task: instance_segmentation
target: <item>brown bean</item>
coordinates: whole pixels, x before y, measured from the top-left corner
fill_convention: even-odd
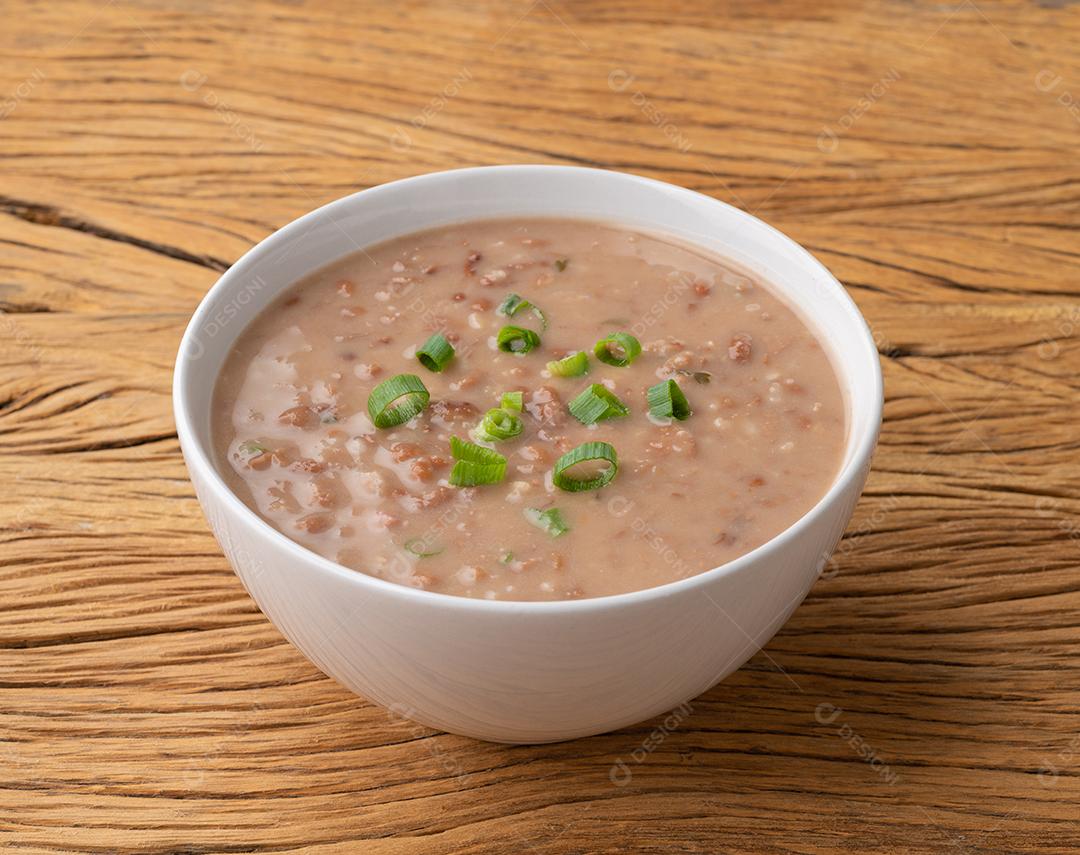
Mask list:
[[[401,525],[401,518],[380,510],[374,513],[377,522],[385,529],[394,528]]]
[[[324,532],[330,528],[334,522],[334,518],[333,514],[320,512],[308,514],[300,518],[296,521],[296,527],[310,534],[318,534]]]
[[[299,515],[303,510],[301,504],[293,494],[294,483],[290,480],[279,480],[266,489],[266,495],[270,498],[269,506],[272,511],[284,511],[291,515]]]
[[[269,452],[262,452],[252,457],[247,460],[247,466],[254,470],[261,471],[267,469],[273,461],[273,455]]]
[[[345,501],[347,497],[347,491],[343,489],[342,485],[334,479],[326,476],[313,478],[311,482],[313,492],[312,496],[314,503],[321,507],[328,508],[340,507]]]
[[[296,447],[290,444],[288,447],[279,447],[272,449],[271,453],[274,464],[280,466],[289,466],[294,460],[297,453]]]
[[[317,473],[322,472],[325,468],[325,463],[311,458],[302,458],[289,465],[290,470],[298,472],[311,473]]]
[[[439,506],[450,500],[456,494],[464,494],[461,490],[441,486],[419,495],[413,494],[405,494],[399,497],[399,501],[403,508],[411,513]]]
[[[279,414],[278,419],[279,423],[303,429],[308,429],[313,427],[319,423],[319,419],[316,413],[311,407],[303,406],[297,406],[286,410]]]
[[[643,346],[643,350],[650,353],[655,353],[661,356],[668,357],[685,349],[685,343],[673,337],[669,336],[668,337],[647,342]]]
[[[663,374],[673,374],[686,369],[692,364],[695,355],[687,350],[676,354],[667,359],[662,368]]]
[[[434,456],[420,457],[412,463],[410,467],[410,471],[413,477],[424,482],[432,480],[438,470],[445,468],[449,464],[445,458]]]
[[[752,339],[749,335],[743,334],[738,334],[732,338],[728,351],[729,358],[739,364],[743,364],[750,360],[752,353]]]
[[[406,442],[395,442],[390,446],[389,451],[394,462],[399,463],[419,457],[424,454],[424,449],[416,443]]]

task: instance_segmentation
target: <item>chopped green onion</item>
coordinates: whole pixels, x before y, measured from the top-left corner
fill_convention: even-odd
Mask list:
[[[496,408],[490,410],[486,413],[477,429],[477,437],[484,441],[500,441],[510,439],[521,434],[523,427],[522,421],[515,412],[501,408]]]
[[[529,301],[514,293],[510,293],[505,297],[503,301],[497,309],[497,314],[510,318],[514,317],[519,311],[531,311],[537,319],[541,322],[542,330],[546,330],[548,326],[547,318],[543,311]]]
[[[423,538],[414,538],[405,542],[403,548],[407,551],[421,558],[434,556],[440,554],[444,548],[440,546],[431,549],[432,545],[427,544]]]
[[[449,478],[449,485],[457,487],[469,487],[493,484],[501,482],[505,476],[506,466],[505,462],[498,464],[482,464],[469,461],[460,460],[455,462]]]
[[[605,419],[627,416],[630,411],[614,394],[601,384],[594,383],[590,385],[568,405],[569,412],[581,422],[586,425],[590,425]]]
[[[506,458],[497,452],[479,445],[461,440],[455,436],[451,436],[450,441],[452,455],[456,461],[450,475],[449,482],[452,486],[467,487],[497,483],[502,481],[505,476],[506,466]]]
[[[506,410],[521,412],[523,411],[523,392],[518,391],[504,393],[501,397],[500,406]]]
[[[256,456],[265,453],[269,450],[265,445],[255,440],[249,440],[242,443],[238,446],[238,450],[245,455]]]
[[[522,512],[528,522],[546,532],[554,539],[571,530],[563,519],[559,508],[551,508],[544,510],[533,508],[527,508]]]
[[[598,341],[594,348],[594,354],[598,359],[606,364],[618,367],[629,366],[640,354],[642,349],[639,340],[628,333],[622,332],[616,332]]]
[[[411,374],[401,374],[390,378],[377,385],[370,394],[367,403],[368,413],[376,428],[389,428],[405,423],[425,409],[430,399],[430,394],[419,377]]]
[[[416,352],[417,358],[425,368],[437,373],[442,371],[452,359],[455,353],[455,349],[442,333],[435,333]]]
[[[505,551],[499,559],[500,563],[505,564],[509,564],[514,558],[514,553],[510,551]]]
[[[675,380],[669,379],[648,388],[647,397],[650,413],[654,418],[685,420],[691,415],[692,411],[684,394]]]
[[[578,351],[559,360],[547,362],[546,368],[553,376],[568,377],[575,377],[588,373],[588,358],[585,352]]]
[[[556,461],[553,471],[553,482],[556,487],[568,492],[579,492],[601,488],[610,482],[614,478],[618,468],[617,456],[614,447],[606,442],[586,442],[563,455]],[[606,461],[609,465],[597,474],[583,477],[575,477],[568,471],[581,464],[598,460]]]
[[[498,347],[501,351],[518,354],[525,354],[532,350],[540,344],[540,338],[534,331],[515,326],[504,326],[499,332],[497,338]]]
[[[462,440],[455,436],[450,436],[451,453],[455,460],[489,464],[500,463],[505,463],[505,457],[494,450],[466,441]]]

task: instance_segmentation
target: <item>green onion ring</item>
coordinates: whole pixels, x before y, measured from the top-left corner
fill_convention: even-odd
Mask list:
[[[529,301],[514,293],[510,293],[505,297],[503,301],[496,310],[497,314],[511,318],[515,316],[518,312],[528,310],[532,312],[537,319],[541,322],[542,330],[546,330],[548,326],[547,318],[543,311]]]
[[[455,355],[455,350],[453,346],[440,331],[431,336],[416,352],[416,356],[423,366],[429,370],[438,373],[442,371]]]
[[[556,361],[549,361],[546,366],[547,370],[554,376],[565,377],[576,377],[588,373],[588,358],[586,352],[578,351]]]
[[[486,413],[477,429],[477,436],[484,441],[500,441],[510,439],[520,435],[523,429],[522,419],[515,412],[502,408],[493,408]]]
[[[594,442],[585,443],[564,454],[556,461],[553,471],[553,482],[556,487],[568,492],[581,492],[601,488],[613,480],[618,469],[617,455],[613,446],[606,442]],[[591,478],[574,478],[568,471],[578,464],[594,460],[605,460],[610,464],[604,471]]]
[[[502,409],[519,412],[523,412],[523,392],[519,391],[515,391],[505,393],[501,396],[500,405]]]
[[[653,417],[663,419],[673,418],[679,420],[685,420],[693,413],[685,396],[675,379],[668,379],[649,388],[647,392],[647,400],[650,412]]]
[[[539,335],[531,330],[515,326],[504,326],[499,332],[497,338],[497,344],[500,351],[522,355],[527,353],[540,345],[541,341]]]
[[[627,367],[640,355],[642,348],[637,338],[627,332],[615,332],[598,341],[594,347],[594,355],[603,363],[617,367]],[[623,352],[621,357],[611,350],[613,345]]]
[[[616,395],[601,384],[595,383],[590,385],[568,404],[569,412],[583,424],[590,425],[605,419],[621,417],[629,415],[629,410]]]
[[[375,427],[382,429],[393,427],[407,422],[426,408],[430,399],[430,394],[420,378],[411,374],[401,374],[390,378],[377,385],[370,393],[367,404],[368,413]]]

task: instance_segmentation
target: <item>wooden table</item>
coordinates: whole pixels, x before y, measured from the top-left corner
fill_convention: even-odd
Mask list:
[[[593,2],[249,4],[64,1],[6,3],[0,45],[0,845],[11,852],[176,853],[227,852],[1066,852],[1080,848],[1080,427],[1080,167],[1080,9],[1063,0],[1028,2]],[[758,214],[807,246],[837,273],[874,326],[887,383],[886,421],[869,486],[837,558],[786,627],[739,672],[693,703],[693,713],[661,738],[650,736],[661,720],[596,738],[534,748],[487,745],[394,720],[316,671],[257,611],[224,561],[192,498],[170,416],[169,383],[176,344],[191,311],[221,271],[257,240],[307,210],[359,188],[426,171],[507,161],[588,164],[655,176],[711,194]]]

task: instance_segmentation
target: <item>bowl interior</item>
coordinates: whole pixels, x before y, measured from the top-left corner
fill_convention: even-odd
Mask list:
[[[809,324],[829,354],[846,398],[847,434],[845,456],[832,488],[857,475],[868,465],[880,421],[882,391],[878,354],[865,321],[836,279],[804,249],[762,221],[710,197],[650,179],[602,170],[555,166],[506,166],[465,169],[416,177],[376,187],[334,202],[297,220],[262,241],[227,271],[198,307],[181,344],[176,367],[174,405],[186,456],[217,471],[211,444],[210,413],[215,380],[236,338],[250,321],[284,289],[308,273],[367,246],[411,232],[467,220],[515,216],[568,217],[612,222],[643,231],[665,234],[730,259],[757,276]]]

